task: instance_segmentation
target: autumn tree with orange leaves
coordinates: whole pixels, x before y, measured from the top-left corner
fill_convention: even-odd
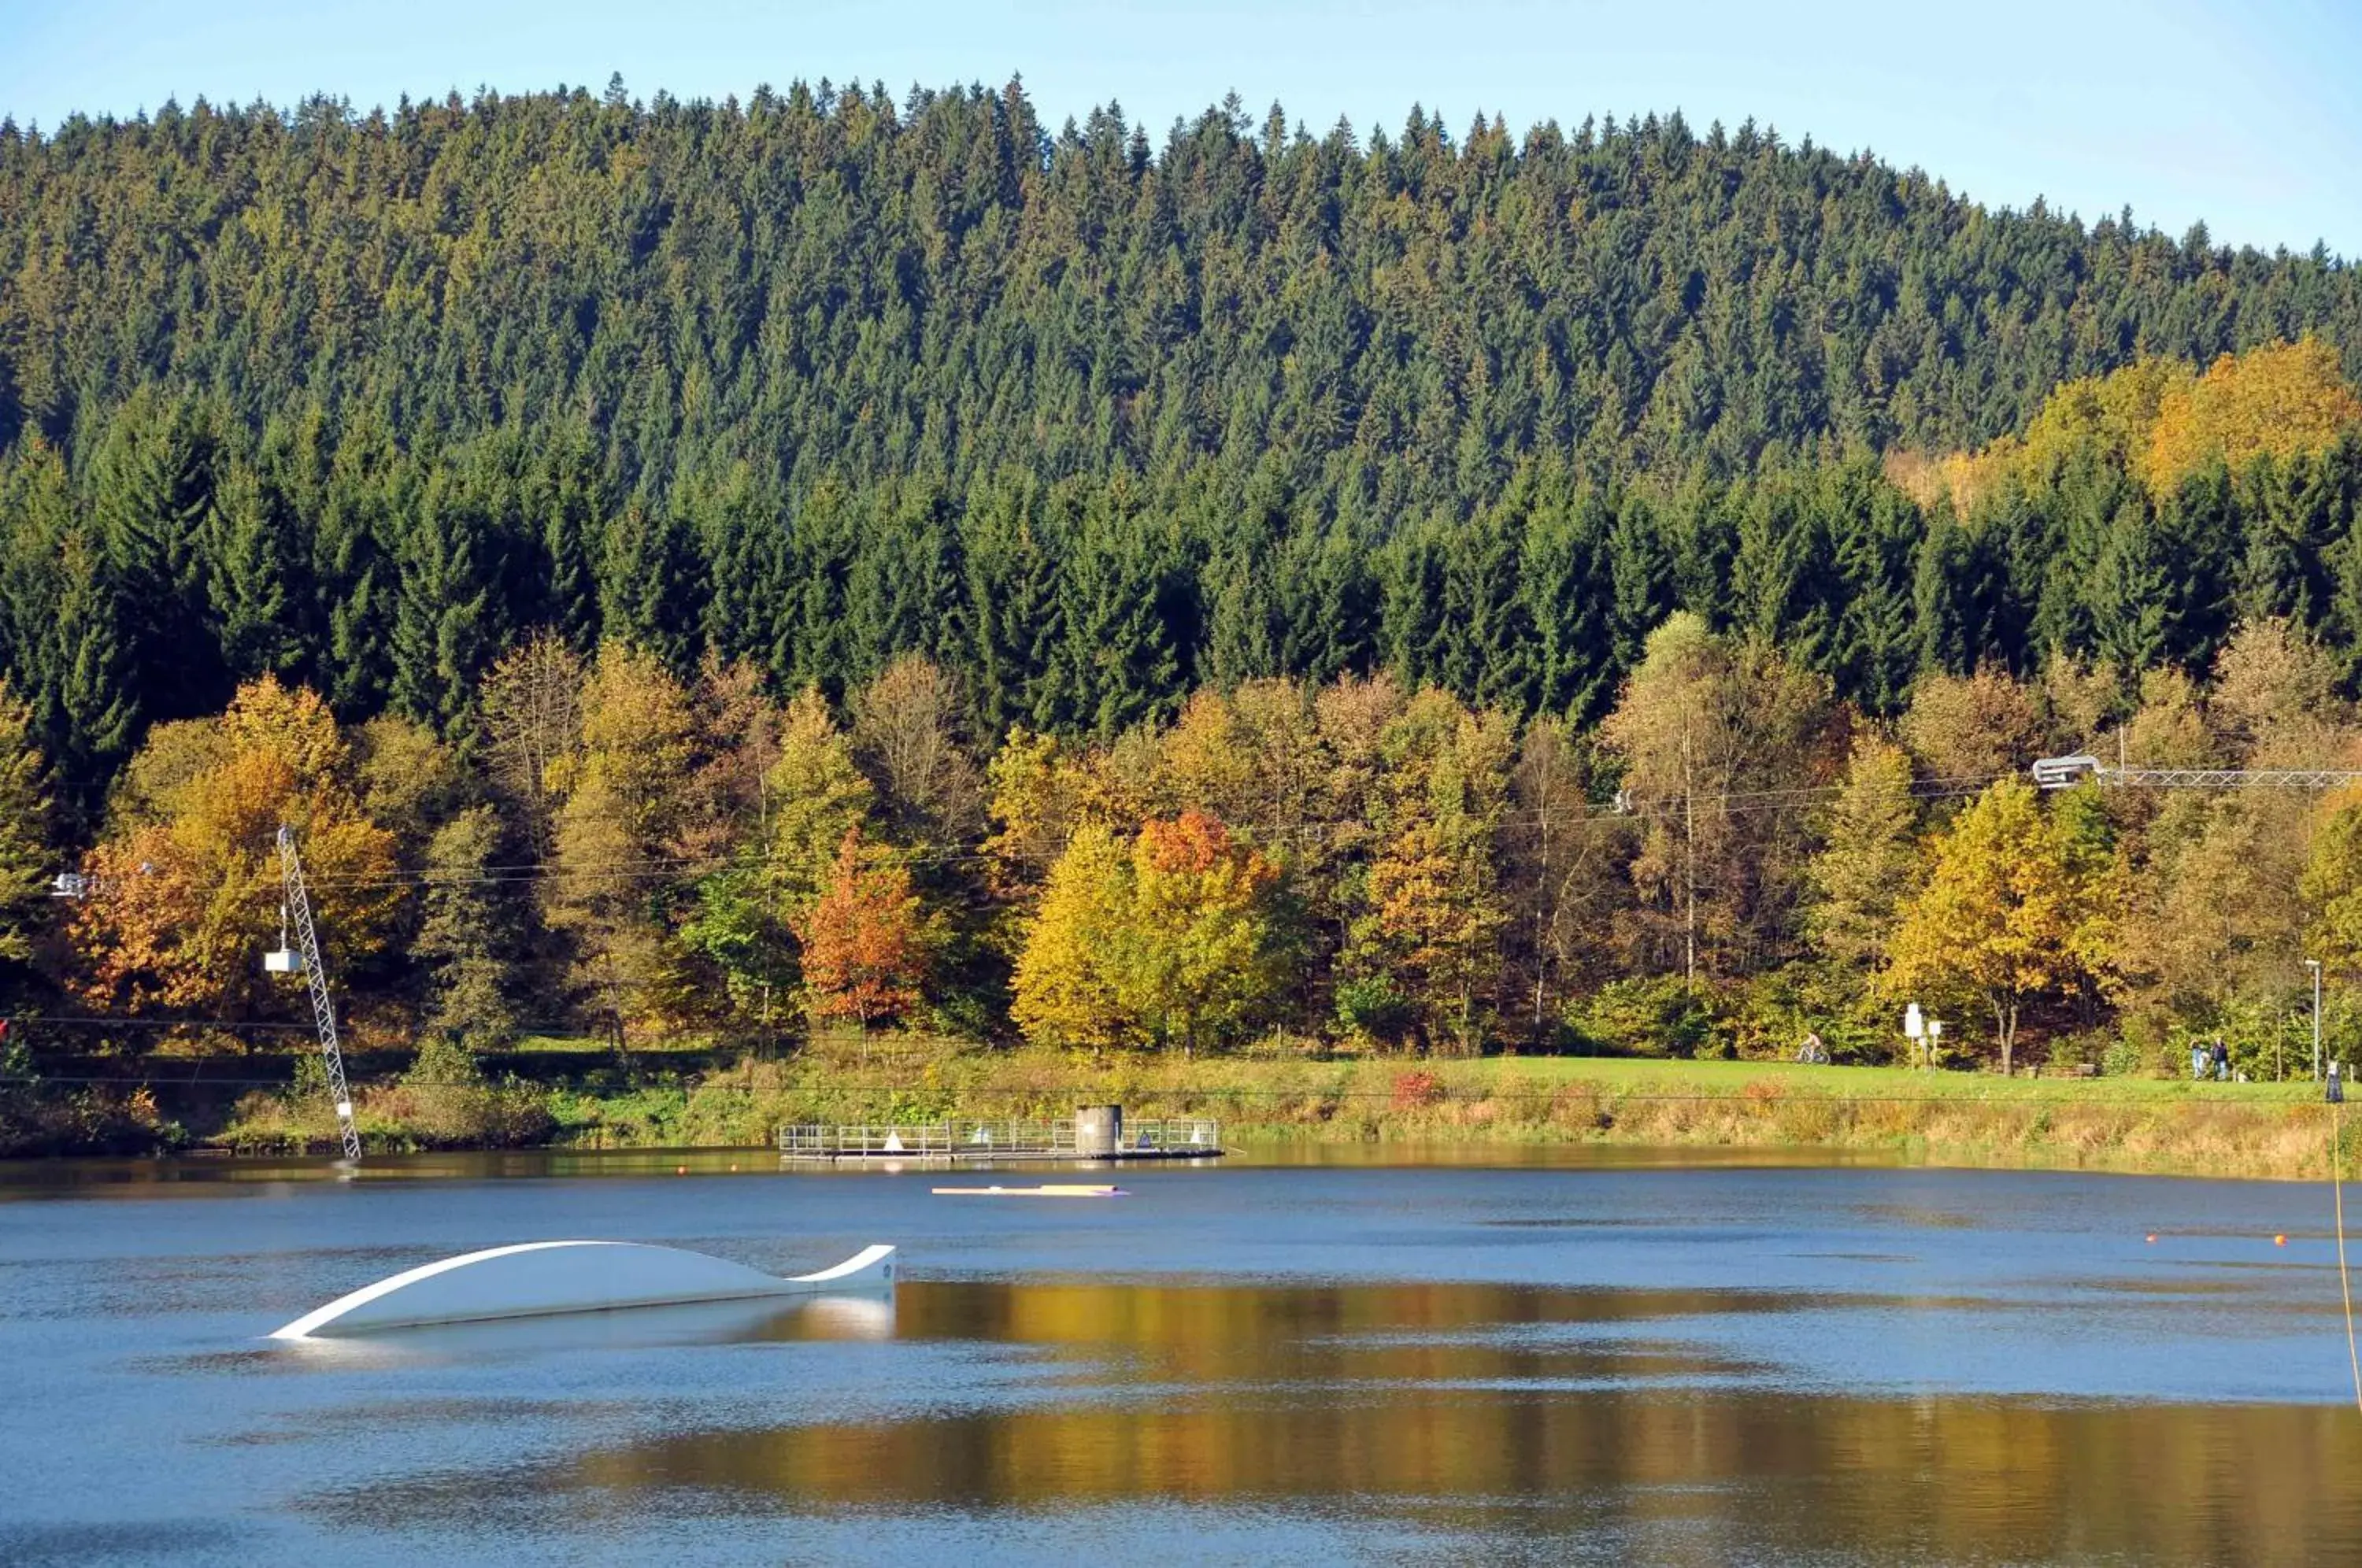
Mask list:
[[[855,1019],[865,1032],[873,1021],[898,1017],[918,1004],[926,960],[922,924],[909,870],[877,847],[865,843],[857,825],[843,838],[822,893],[800,924],[803,974],[810,1009],[816,1019]]]

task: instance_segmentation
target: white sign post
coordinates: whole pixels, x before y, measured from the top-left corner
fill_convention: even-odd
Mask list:
[[[1919,1004],[1913,1002],[1907,1005],[1904,1021],[1904,1032],[1912,1043],[1912,1053],[1915,1067],[1920,1064],[1921,1043],[1926,1033],[1926,1021]]]

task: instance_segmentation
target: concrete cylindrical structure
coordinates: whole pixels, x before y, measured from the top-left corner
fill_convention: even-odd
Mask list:
[[[1078,1106],[1075,1117],[1075,1140],[1076,1154],[1085,1157],[1111,1155],[1117,1152],[1120,1144],[1122,1127],[1122,1110],[1120,1105]]]

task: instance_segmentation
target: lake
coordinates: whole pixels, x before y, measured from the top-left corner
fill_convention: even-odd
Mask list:
[[[844,1562],[979,1559],[1759,1563],[2362,1562],[2362,1453],[2324,1186],[1937,1170],[1573,1150],[1380,1165],[1356,1151],[1121,1171],[1126,1198],[1066,1202],[931,1197],[940,1173],[783,1173],[759,1154],[390,1160],[343,1184],[308,1165],[0,1165],[0,1560],[9,1563]],[[905,1276],[894,1296],[590,1315],[287,1346],[261,1336],[337,1294],[437,1256],[509,1242],[572,1236],[657,1241],[800,1273],[881,1240],[900,1244]]]

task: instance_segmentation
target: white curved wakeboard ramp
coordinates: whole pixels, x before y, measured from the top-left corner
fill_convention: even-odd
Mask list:
[[[464,1254],[403,1272],[340,1297],[272,1332],[270,1339],[287,1341],[353,1335],[409,1327],[625,1309],[892,1287],[894,1246],[876,1243],[832,1268],[801,1276],[778,1277],[708,1254],[648,1244],[596,1241],[560,1241],[515,1244]]]

